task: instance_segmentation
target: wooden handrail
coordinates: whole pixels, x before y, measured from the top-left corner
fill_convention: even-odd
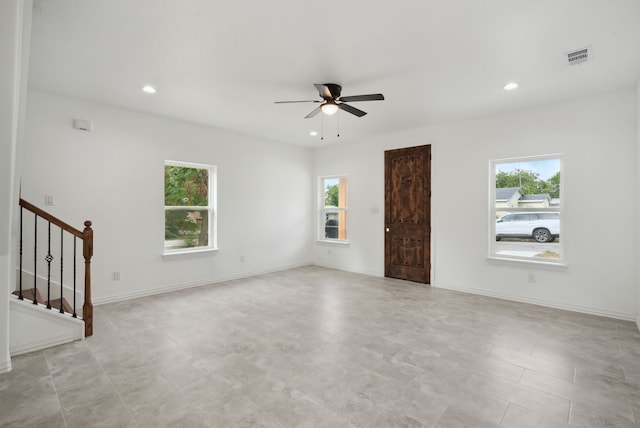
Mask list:
[[[19,206],[23,207],[46,220],[70,233],[71,233],[79,238],[83,239],[83,232],[77,229],[63,221],[41,209],[21,198],[19,202]]]
[[[85,324],[85,337],[93,335],[93,306],[91,300],[91,261],[93,254],[93,235],[92,222],[88,220],[84,222],[85,229],[81,231],[52,215],[21,198],[19,199],[19,205],[47,221],[83,240],[83,255],[85,262],[85,274],[84,295],[83,314],[82,318]]]

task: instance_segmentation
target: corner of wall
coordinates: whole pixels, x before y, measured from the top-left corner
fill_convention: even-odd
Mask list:
[[[10,284],[14,283],[14,259],[17,240],[17,223],[15,213],[18,208],[17,199],[21,169],[19,160],[21,151],[22,131],[24,123],[25,104],[27,83],[31,26],[33,0],[12,0],[0,2],[0,25],[2,36],[0,40],[0,74],[6,78],[0,81],[0,183],[0,194],[2,202],[0,206],[0,266],[0,373],[10,371],[11,365],[9,336],[10,326],[9,294]]]
[[[12,370],[12,368],[11,361],[9,360],[6,362],[0,363],[0,374],[8,372]]]
[[[637,208],[636,217],[637,215],[636,248],[636,280],[637,290],[636,325],[640,331],[640,75],[636,85],[636,125],[637,149],[636,166],[638,176],[636,194],[637,202],[636,204]]]

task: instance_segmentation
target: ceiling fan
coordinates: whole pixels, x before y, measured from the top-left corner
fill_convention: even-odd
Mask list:
[[[302,103],[306,102],[317,103],[323,103],[308,114],[305,118],[312,118],[322,111],[325,115],[333,115],[339,110],[343,110],[360,118],[368,113],[346,104],[346,102],[372,101],[377,100],[384,100],[383,94],[372,94],[341,97],[342,86],[332,83],[326,83],[324,84],[314,84],[320,96],[324,100],[280,101],[274,103]]]

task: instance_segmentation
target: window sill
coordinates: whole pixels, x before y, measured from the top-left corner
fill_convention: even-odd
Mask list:
[[[345,246],[349,246],[349,241],[332,240],[322,239],[318,239],[315,241],[319,244],[324,245],[330,245]]]
[[[218,252],[218,248],[204,248],[202,249],[182,250],[167,252],[162,253],[163,259],[168,258],[178,258],[182,257],[186,258],[193,255],[194,256],[201,255],[214,254]]]
[[[552,270],[565,271],[569,266],[564,262],[554,262],[538,260],[519,258],[506,257],[494,256],[488,256],[487,259],[490,262],[498,264],[518,265],[519,264],[523,266],[538,266],[542,268],[548,268]]]

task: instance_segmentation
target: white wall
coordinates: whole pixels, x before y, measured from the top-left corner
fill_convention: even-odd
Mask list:
[[[9,353],[9,291],[15,277],[14,258],[16,238],[14,215],[17,205],[18,180],[16,180],[20,170],[20,144],[22,137],[21,127],[23,118],[29,46],[32,4],[30,0],[8,0],[0,2],[0,373],[12,369]]]
[[[93,292],[94,302],[103,302],[176,288],[207,283],[311,263],[311,150],[183,122],[36,91],[29,91],[24,170],[22,189],[23,198],[43,207],[45,193],[54,196],[55,205],[46,210],[80,228],[86,218],[93,222],[94,235]],[[164,232],[163,195],[164,160],[173,160],[218,165],[218,243],[220,250],[216,254],[162,257]],[[72,129],[73,118],[92,120],[93,132]],[[113,271],[121,271],[121,281],[113,281]]]
[[[317,264],[383,276],[384,213],[383,162],[384,150],[432,143],[432,285],[628,319],[635,319],[638,303],[636,278],[638,210],[638,143],[636,135],[636,91],[630,89],[552,105],[417,130],[351,145],[335,145],[315,150],[314,175],[349,174],[350,246],[334,247],[316,243],[314,259]],[[563,152],[565,165],[565,221],[563,228],[567,269],[534,267],[529,265],[488,262],[488,162],[493,159]],[[536,273],[536,283],[527,283],[528,272]]]
[[[638,288],[638,303],[636,313],[636,324],[640,330],[640,79],[636,87],[637,92],[636,101],[637,99],[636,110],[637,118],[636,125],[637,147],[638,155],[637,159],[638,171],[638,191],[636,192],[638,204],[638,223],[637,246],[638,257],[636,261],[637,271],[637,275],[636,279]]]
[[[314,190],[318,191],[317,177],[346,174],[348,178],[348,215],[347,220],[349,245],[325,243],[316,243],[314,264],[372,275],[382,276],[384,272],[384,261],[383,254],[376,250],[384,245],[382,230],[384,223],[384,205],[381,190],[384,186],[383,176],[378,174],[384,166],[379,150],[371,150],[359,144],[338,144],[315,150],[315,172],[316,179]],[[319,207],[316,193],[314,201],[314,223],[319,220]],[[318,232],[315,228],[313,239],[317,239]]]

